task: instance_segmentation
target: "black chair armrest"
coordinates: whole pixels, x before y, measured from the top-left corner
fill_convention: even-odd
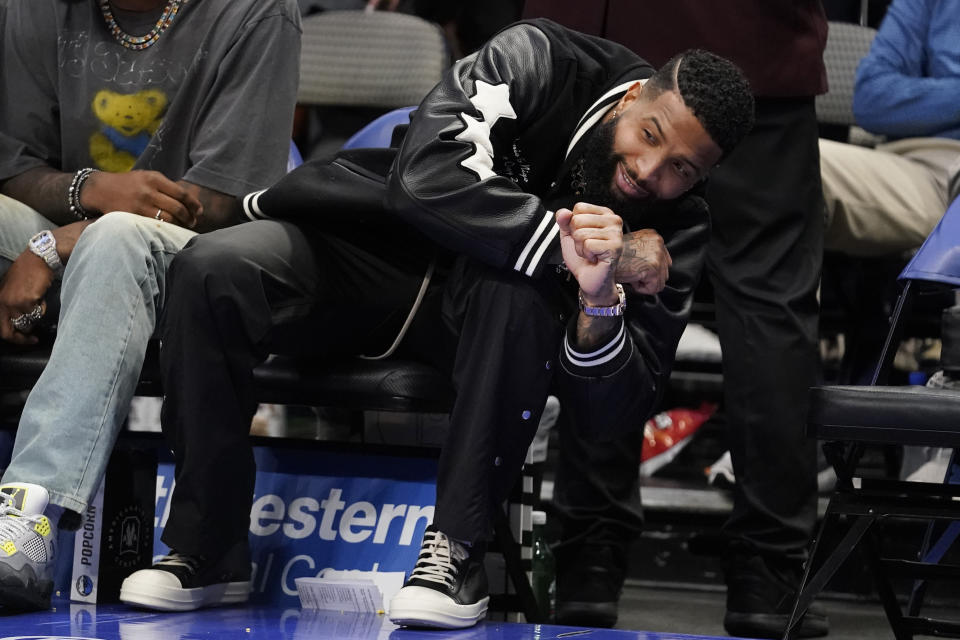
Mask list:
[[[873,443],[947,447],[960,447],[960,391],[928,388],[920,386],[824,386],[811,388],[808,422],[808,435],[823,440],[841,440]]]

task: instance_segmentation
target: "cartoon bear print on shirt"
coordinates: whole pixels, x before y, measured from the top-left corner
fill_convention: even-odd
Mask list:
[[[92,135],[90,141],[90,154],[96,168],[111,172],[123,172],[131,170],[140,154],[144,151],[160,124],[167,104],[167,97],[162,91],[154,89],[143,90],[133,94],[121,94],[105,89],[96,93],[92,105],[94,113],[102,124],[101,129]]]

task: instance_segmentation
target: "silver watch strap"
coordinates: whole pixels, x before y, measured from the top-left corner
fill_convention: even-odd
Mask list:
[[[42,259],[55,274],[60,275],[64,269],[63,264],[57,252],[56,242],[52,232],[48,230],[44,230],[34,235],[27,244],[30,251]]]
[[[621,284],[615,284],[618,297],[618,302],[610,306],[590,306],[586,304],[583,298],[582,291],[578,293],[579,305],[580,309],[585,315],[593,317],[618,317],[623,315],[626,307],[625,292]]]

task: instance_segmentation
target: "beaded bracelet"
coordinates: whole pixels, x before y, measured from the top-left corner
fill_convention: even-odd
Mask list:
[[[91,217],[80,203],[80,192],[84,183],[91,174],[97,170],[91,168],[84,168],[79,170],[75,173],[68,189],[67,201],[70,212],[79,220],[85,220]]]

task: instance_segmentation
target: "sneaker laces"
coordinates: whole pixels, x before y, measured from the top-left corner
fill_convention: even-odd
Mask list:
[[[0,492],[0,541],[13,540],[31,531],[32,526],[40,522],[42,517],[41,515],[37,515],[25,514],[20,510],[13,506],[13,501],[6,493]]]
[[[453,586],[459,571],[458,565],[469,555],[463,545],[439,531],[427,531],[425,534],[419,557],[411,577]]]
[[[192,575],[196,574],[202,562],[202,557],[184,554],[173,551],[156,562],[154,566],[166,566],[173,567],[177,566],[184,567]]]

